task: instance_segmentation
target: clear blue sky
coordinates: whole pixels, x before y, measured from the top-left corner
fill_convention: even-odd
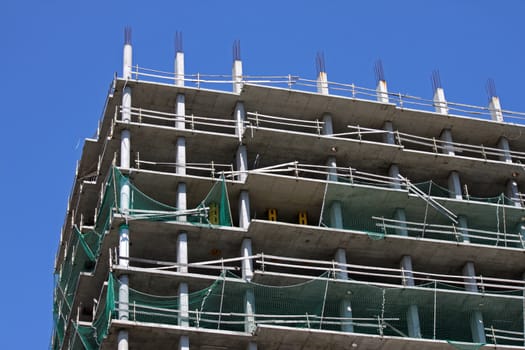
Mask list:
[[[48,347],[52,325],[52,276],[54,259],[76,163],[85,137],[93,136],[105,99],[107,89],[115,71],[121,72],[123,29],[127,24],[133,28],[134,64],[172,71],[175,31],[183,31],[187,73],[199,72],[230,74],[233,40],[240,39],[245,74],[295,74],[315,79],[315,53],[324,50],[329,79],[374,88],[373,63],[378,58],[382,59],[390,90],[431,98],[430,72],[439,69],[447,98],[451,101],[486,105],[485,83],[489,77],[494,79],[504,109],[525,111],[522,86],[525,81],[525,2],[520,0],[492,1],[469,0],[409,1],[149,1],[38,1],[4,0],[0,9],[0,114],[2,121],[0,141],[1,254],[0,322],[1,348],[42,349]]]

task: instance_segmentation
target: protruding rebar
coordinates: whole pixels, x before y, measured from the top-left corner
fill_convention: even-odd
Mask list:
[[[377,84],[380,81],[385,81],[385,77],[383,65],[381,59],[377,59],[374,65],[374,69],[376,81]]]
[[[432,90],[435,92],[438,88],[442,88],[441,78],[440,77],[440,73],[438,69],[434,69],[436,70],[433,70],[431,76]]]
[[[124,44],[127,45],[131,45],[132,31],[131,27],[130,26],[126,26],[124,29]]]
[[[316,57],[316,63],[317,75],[319,75],[321,73],[326,73],[326,70],[324,52],[322,51],[318,51]]]
[[[488,95],[489,100],[493,98],[493,97],[497,97],[496,87],[495,84],[494,80],[491,78],[490,77],[487,81],[486,86],[486,91]]]
[[[175,36],[175,49],[176,53],[182,53],[183,51],[183,41],[182,32],[176,31]]]
[[[240,40],[236,39],[238,40],[234,40],[233,47],[233,60],[236,61],[240,61],[241,59],[241,53]]]

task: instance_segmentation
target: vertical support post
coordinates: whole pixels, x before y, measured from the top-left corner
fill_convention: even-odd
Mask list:
[[[175,52],[176,50],[174,63],[175,81],[175,85],[180,87],[184,86],[184,68],[185,70],[184,61],[184,55],[182,41],[182,33],[177,32],[175,38]]]
[[[334,156],[329,156],[327,162],[328,172],[327,179],[328,181],[332,181],[336,182],[338,181],[337,172],[337,168],[336,157]]]
[[[245,229],[247,229],[249,225],[250,221],[250,205],[249,192],[245,190],[241,190],[239,198],[239,227]]]
[[[380,102],[385,103],[389,103],[389,98],[388,93],[387,84],[386,80],[382,79],[379,79],[377,83],[377,89],[376,87],[377,97],[377,101]]]
[[[238,180],[244,182],[246,181],[247,175],[248,166],[247,151],[246,146],[242,144],[241,143],[238,147],[236,154],[236,166],[238,173],[239,171]]]
[[[470,316],[470,327],[471,329],[473,342],[482,343],[486,343],[486,340],[482,312],[479,310],[473,310]],[[478,293],[474,263],[470,261],[466,262],[463,268],[463,273],[465,285],[465,290],[474,293]]]
[[[388,173],[389,177],[393,178],[393,181],[390,186],[391,188],[400,189],[401,189],[401,187],[399,175],[400,175],[399,166],[396,164],[391,164],[391,165],[389,168]]]
[[[183,211],[187,209],[187,201],[186,184],[183,182],[179,182],[177,186],[177,188],[176,207],[178,211]],[[179,221],[186,221],[186,216],[182,215],[177,217],[178,222]]]
[[[443,129],[441,133],[440,138],[443,142],[443,144],[442,153],[447,155],[454,156],[455,154],[453,143],[453,141],[452,134],[450,129]]]
[[[433,100],[435,108],[435,111],[440,114],[447,115],[449,111],[446,99],[445,98],[444,89],[440,87],[436,87],[434,93]]]
[[[188,245],[187,232],[183,231],[182,231],[178,234],[177,239],[177,263],[179,266],[178,268],[178,272],[187,273],[188,271]]]
[[[324,113],[322,116],[323,125],[322,130],[322,135],[332,135],[333,133],[333,122],[332,115],[329,113]]]
[[[506,187],[506,193],[507,197],[511,199],[514,203],[514,206],[519,207],[521,207],[521,204],[519,196],[520,196],[517,182],[513,179],[509,179],[507,182]]]
[[[395,140],[394,133],[393,125],[392,121],[385,121],[383,125],[383,129],[388,132],[382,134],[382,138],[384,143],[391,144],[395,144]]]
[[[175,167],[176,174],[181,175],[186,175],[186,146],[185,137],[182,136],[177,138],[176,145],[176,169]]]
[[[237,39],[233,45],[233,60],[232,73],[233,89],[233,93],[240,94],[242,89],[243,83],[242,85],[243,77],[243,71],[241,58],[240,51],[240,43]]]
[[[119,309],[118,316],[120,320],[129,320],[129,279],[128,275],[124,274],[119,277],[120,284],[119,289]],[[124,224],[119,227],[119,265],[125,266],[129,266],[129,228],[127,224]],[[131,28],[125,28],[125,35],[123,55],[123,78],[127,80],[131,79],[132,56],[131,35]],[[130,131],[127,129],[121,130],[121,141],[120,166],[125,169],[130,169],[131,148]],[[128,180],[125,176],[120,184],[120,206],[123,213],[127,214],[130,207],[130,188]],[[131,88],[127,86],[123,89],[122,102],[122,121],[128,124],[131,120]],[[117,337],[119,350],[128,350],[128,330],[120,330]]]
[[[404,208],[396,208],[394,212],[394,219],[398,221],[400,221],[396,223],[397,228],[395,229],[396,235],[404,236],[408,236],[407,224],[406,223],[406,213]]]
[[[327,77],[327,73],[323,71],[321,71],[318,73],[317,82],[317,91],[319,94],[328,95],[329,93],[328,81]]]
[[[234,110],[234,118],[236,122],[236,134],[238,137],[239,141],[241,143],[243,134],[244,134],[245,126],[244,126],[246,118],[245,112],[244,103],[240,101],[236,103]]]
[[[178,304],[179,311],[178,326],[189,327],[189,303],[188,284],[184,282],[180,282],[178,290],[179,300],[179,306]]]
[[[179,129],[185,129],[185,95],[180,93],[176,95],[176,101],[175,112],[176,116],[175,127]]]
[[[463,215],[458,215],[458,219],[459,227],[461,234],[462,241],[465,243],[469,243],[470,242],[470,238],[468,232],[468,226],[467,217]]]
[[[499,98],[498,96],[491,96],[490,98],[489,105],[488,109],[489,108],[491,116],[491,119],[498,122],[504,122],[502,110]]]
[[[510,151],[510,147],[508,139],[502,136],[499,140],[497,146],[497,147],[503,151],[503,154],[499,156],[499,160],[502,161],[509,163],[512,163],[512,159]]]
[[[186,335],[181,335],[179,339],[179,345],[178,350],[188,350],[190,349],[189,342],[189,337]]]
[[[335,277],[340,280],[348,280],[347,263],[346,254],[346,250],[342,248],[338,248],[335,254],[334,259],[337,263],[337,267],[340,271],[337,272]],[[339,308],[340,312],[340,317],[352,319],[352,308],[350,298],[344,296],[340,302]],[[352,321],[344,320],[341,326],[341,332],[354,332],[354,326]]]
[[[449,197],[452,198],[460,200],[463,199],[463,198],[460,179],[459,177],[459,173],[456,171],[451,171],[449,175],[448,180]]]
[[[255,299],[254,292],[252,288],[247,288],[244,298],[245,312],[245,332],[249,333],[253,333],[256,329],[255,318]],[[250,238],[246,238],[242,240],[241,251],[241,255],[244,259],[242,261],[242,278],[248,282],[252,280],[254,274],[253,269],[253,262],[251,258],[252,254],[252,242]]]
[[[517,234],[521,236],[522,248],[525,248],[525,243],[524,245],[525,239],[525,217],[521,217],[520,222],[518,223],[516,228]]]
[[[409,337],[416,338],[420,338],[422,337],[421,333],[419,315],[418,310],[418,306],[414,304],[408,305],[406,316],[407,314],[407,325]],[[415,285],[413,276],[413,272],[412,261],[411,256],[406,255],[401,258],[400,267],[403,271],[402,282],[404,286],[412,287]]]
[[[335,201],[331,203],[330,212],[330,224],[332,228],[341,229],[345,228],[344,227],[343,215],[342,210],[342,203],[339,201]]]
[[[257,350],[257,343],[252,341],[253,342],[249,342],[246,348],[246,350]]]

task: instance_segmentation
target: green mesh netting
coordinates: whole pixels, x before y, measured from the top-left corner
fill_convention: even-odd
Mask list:
[[[232,220],[225,178],[215,182],[207,195],[197,208],[188,215],[181,215],[175,207],[159,202],[141,191],[124,175],[117,168],[112,167],[104,184],[102,198],[98,209],[94,229],[86,231],[81,231],[75,225],[67,247],[64,258],[58,273],[55,277],[55,284],[53,314],[54,326],[52,347],[61,347],[64,340],[65,332],[77,286],[79,277],[81,272],[92,272],[97,261],[104,236],[109,230],[113,211],[121,212],[120,189],[124,186],[129,186],[129,212],[125,213],[130,219],[156,221],[186,221],[196,225],[232,226]],[[80,333],[85,331],[80,329]]]
[[[459,349],[476,349],[484,345],[472,342],[471,327],[472,318],[475,313],[481,313],[486,328],[493,328],[510,332],[519,332],[523,327],[523,306],[521,296],[513,297],[505,295],[456,292],[456,287],[443,284],[429,283],[419,286],[424,288],[405,288],[401,287],[383,288],[355,281],[343,282],[329,278],[328,272],[317,278],[303,283],[287,286],[273,286],[247,282],[229,273],[224,274],[208,287],[189,294],[189,316],[187,321],[191,327],[247,332],[253,331],[257,325],[278,325],[288,327],[343,331],[352,331],[356,333],[408,337],[409,310],[416,308],[419,320],[421,337],[425,339],[447,340],[451,345]],[[135,321],[177,325],[180,321],[180,308],[178,296],[162,296],[148,294],[129,288],[129,319]],[[76,326],[86,350],[96,348],[107,334],[110,318],[118,316],[116,310],[119,282],[110,275],[104,310],[97,314],[97,318],[91,327]],[[499,345],[521,345],[524,340],[498,339]],[[245,311],[248,303],[252,312]]]
[[[440,186],[431,180],[426,182],[415,183],[414,185],[426,194],[436,197],[442,197],[449,198],[454,193],[447,188]],[[514,205],[514,201],[510,198],[502,194],[492,197],[479,197],[463,195],[463,199],[476,201],[488,203],[503,204],[508,205]]]

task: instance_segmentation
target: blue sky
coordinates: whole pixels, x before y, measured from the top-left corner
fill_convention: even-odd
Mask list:
[[[54,259],[76,163],[85,137],[94,136],[109,84],[116,70],[121,75],[123,30],[127,24],[133,28],[134,64],[171,71],[173,63],[175,31],[183,31],[187,73],[231,74],[232,41],[240,39],[245,74],[293,74],[315,79],[315,53],[323,49],[329,79],[374,88],[373,64],[378,58],[382,59],[390,90],[431,98],[430,77],[432,70],[439,69],[447,100],[485,106],[487,102],[485,87],[487,78],[493,78],[504,109],[525,111],[522,87],[525,77],[525,20],[525,2],[518,0],[494,1],[467,0],[413,1],[159,1],[43,1],[3,0],[0,12],[0,76],[2,131],[0,139],[0,180],[2,248],[0,303],[0,331],[3,349],[39,349],[48,347],[52,325],[52,276]]]

